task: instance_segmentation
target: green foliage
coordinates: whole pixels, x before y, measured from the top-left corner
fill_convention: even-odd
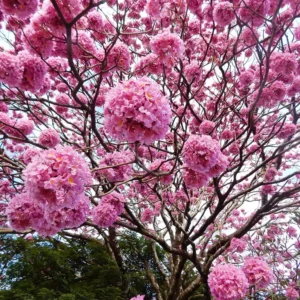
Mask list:
[[[2,276],[0,296],[0,300],[9,300],[13,299],[18,300],[85,300],[94,300],[98,299],[109,300],[113,299],[118,300],[124,299],[120,288],[121,284],[121,274],[116,264],[102,244],[97,242],[77,240],[72,240],[67,243],[53,239],[49,240],[38,239],[30,240],[26,240],[22,238],[15,239],[8,236],[2,240],[0,251],[0,257],[2,272]]]
[[[31,240],[9,236],[5,236],[0,243],[0,263],[2,278],[0,282],[0,300],[112,300],[120,300],[129,299],[139,294],[146,295],[145,300],[153,299],[157,295],[147,275],[146,266],[154,277],[164,298],[167,296],[168,286],[158,267],[158,262],[165,274],[170,275],[168,268],[171,257],[161,248],[150,240],[133,233],[123,233],[118,239],[118,245],[123,261],[125,273],[121,273],[116,263],[103,244],[99,241],[86,241],[75,239],[64,240],[60,239],[45,239],[35,238]],[[182,289],[186,288],[195,278],[197,274],[192,265],[187,261],[181,283]],[[200,286],[188,300],[205,300],[204,290]],[[122,284],[126,280],[126,289]],[[154,257],[156,252],[158,261]]]
[[[143,237],[131,232],[126,232],[128,233],[120,238],[119,244],[124,262],[128,279],[130,283],[129,295],[132,297],[138,294],[142,294],[146,295],[146,299],[152,299],[156,294],[149,280],[145,271],[145,263],[147,263],[156,280],[159,285],[161,290],[167,290],[166,283],[163,278],[159,270],[154,258],[154,253],[152,249],[154,243],[150,240],[148,240]],[[159,247],[155,245],[156,252],[159,259],[162,263],[166,260],[166,253]],[[166,274],[168,271],[166,268]]]

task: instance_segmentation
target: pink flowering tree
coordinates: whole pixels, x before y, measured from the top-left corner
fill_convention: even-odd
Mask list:
[[[145,261],[146,275],[160,300],[187,299],[200,289],[202,299],[228,300],[268,298],[299,299],[300,213],[300,147],[299,121],[300,117],[300,1],[296,0],[67,0],[0,0],[1,39],[0,66],[0,195],[1,233],[30,234],[34,232],[45,237],[57,234],[74,238],[104,240],[125,277],[126,267],[118,245],[120,236],[130,231],[152,241],[155,263],[165,283],[164,290]],[[157,246],[167,254],[163,261],[156,254]],[[191,271],[196,272],[192,280],[185,280]]]

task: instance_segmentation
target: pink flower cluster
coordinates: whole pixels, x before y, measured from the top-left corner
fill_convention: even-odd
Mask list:
[[[167,162],[161,159],[156,159],[150,164],[149,169],[149,170],[160,173],[161,172],[162,172],[166,173],[171,171],[172,169],[172,165],[168,160]],[[168,185],[172,182],[173,178],[174,177],[170,174],[166,175],[164,175],[160,177],[160,180],[163,184]]]
[[[197,136],[199,135],[191,135],[186,142],[184,148],[184,160],[187,166],[194,170],[198,172],[207,172],[211,168],[217,163],[217,158],[221,153],[220,148],[218,142],[207,135]]]
[[[248,86],[252,84],[254,79],[254,73],[250,70],[245,71],[241,72],[241,73],[239,77],[239,83],[241,87],[243,87]]]
[[[255,26],[259,26],[264,22],[264,18],[263,18],[268,12],[270,5],[271,1],[267,0],[244,0],[246,1],[241,1],[241,7],[239,10],[239,15],[242,20],[246,23],[252,22],[251,23]]]
[[[273,167],[271,167],[267,169],[265,175],[265,180],[268,181],[273,181],[275,177],[278,173],[277,169]]]
[[[13,229],[22,231],[27,229],[32,228],[42,235],[52,235],[65,228],[79,227],[85,221],[89,213],[89,200],[84,194],[84,185],[91,181],[91,177],[88,166],[82,157],[74,150],[70,146],[64,147],[59,146],[55,149],[40,151],[34,154],[30,161],[27,157],[28,164],[23,173],[25,180],[25,192],[17,195],[10,201],[7,210],[8,218],[9,222]]]
[[[51,236],[64,229],[77,227],[84,223],[90,211],[89,204],[89,199],[82,194],[75,208],[62,208],[54,211],[50,211],[38,205],[30,195],[29,193],[23,193],[21,194],[17,194],[9,203],[6,211],[10,225],[14,230],[23,231],[31,228],[37,231],[40,235],[47,236]]]
[[[128,151],[124,151],[111,153],[106,154],[101,160],[99,164],[99,168],[105,168],[96,172],[102,176],[106,177],[107,179],[108,180],[112,182],[121,181],[128,179],[132,173],[132,169],[131,164],[133,162],[134,158],[134,154],[130,151],[126,150]]]
[[[146,296],[142,295],[138,295],[134,297],[129,300],[144,300],[144,297]]]
[[[31,20],[30,24],[27,25],[24,30],[24,35],[22,39],[24,43],[26,49],[30,52],[34,54],[36,54],[36,52],[44,57],[48,57],[51,55],[54,45],[54,41],[53,41],[51,33],[43,27],[40,21],[40,16],[35,15]]]
[[[72,148],[68,146],[65,147],[59,146],[54,149],[46,150],[35,156],[31,163],[26,168],[23,173],[25,180],[25,188],[35,200],[40,205],[45,207],[49,210],[54,210],[60,208],[67,207],[72,208],[76,206],[80,197],[84,191],[84,185],[91,181],[91,177],[89,169],[83,157]]]
[[[211,135],[216,125],[214,122],[208,120],[204,120],[204,122],[203,120],[199,127],[199,133],[202,134],[207,135]]]
[[[264,88],[259,98],[260,99],[257,99],[258,93],[256,90],[252,95],[253,101],[257,101],[257,106],[262,107],[271,108],[279,104],[281,100],[283,100],[286,94],[286,89],[285,85],[280,82],[276,82],[272,84],[272,86]]]
[[[9,203],[6,212],[10,226],[17,231],[23,231],[29,228],[38,223],[43,217],[43,212],[41,207],[37,203],[33,202],[28,193],[24,193],[22,194],[17,194]]]
[[[284,123],[280,130],[277,134],[277,137],[280,139],[285,139],[290,137],[294,135],[297,129],[297,126],[295,124],[291,123]]]
[[[278,103],[284,99],[286,95],[287,91],[286,84],[281,81],[275,81],[271,86],[271,88],[273,92],[273,96],[275,101],[273,102]]]
[[[44,216],[41,223],[36,224],[31,227],[40,234],[44,236],[51,236],[55,234],[63,229],[70,228],[76,228],[83,224],[86,220],[90,212],[90,203],[89,198],[82,194],[78,198],[78,202],[74,208],[65,207],[54,211],[44,210]]]
[[[249,257],[245,259],[244,267],[243,265],[242,269],[247,278],[250,285],[254,285],[258,289],[262,289],[267,287],[273,279],[274,275],[271,269],[268,265],[264,260],[260,258]]]
[[[175,64],[177,59],[181,57],[182,57],[183,54],[185,50],[183,41],[175,34],[168,31],[165,31],[153,37],[150,44],[151,44],[151,48],[154,54],[156,54],[161,61],[168,67],[173,67]]]
[[[208,279],[208,283],[211,293],[216,300],[239,300],[244,298],[247,292],[249,284],[245,275],[241,270],[233,265],[229,264],[225,264],[223,265],[219,265],[215,266],[211,273],[209,274]]]
[[[42,8],[40,11],[40,23],[46,26],[52,31],[56,33],[63,33],[64,27],[53,5],[50,0],[44,0],[43,3]],[[84,9],[80,0],[57,0],[56,2],[63,16],[67,22],[69,22]]]
[[[60,142],[60,138],[59,133],[55,130],[51,128],[47,128],[41,132],[39,137],[38,139],[38,143],[45,147],[52,148],[56,147]]]
[[[20,83],[22,79],[24,68],[16,56],[9,53],[4,52],[0,52],[0,81],[11,86],[19,86]]]
[[[46,66],[45,64],[40,58],[25,50],[20,52],[19,51],[18,57],[24,69],[23,77],[21,82],[20,84],[20,88],[31,92],[35,92],[39,90],[43,87],[45,79],[46,71]]]
[[[210,177],[216,177],[222,173],[227,167],[229,162],[227,158],[221,151],[218,142],[207,135],[191,135],[185,144],[183,152],[184,154],[184,160],[187,168],[184,170],[183,175],[186,184],[190,187],[199,188],[207,184]]]
[[[40,150],[41,149],[35,148],[28,148],[23,154],[23,160],[25,164],[26,164],[30,163],[35,156],[39,154]]]
[[[288,53],[274,52],[271,57],[271,67],[276,73],[289,74],[295,71],[298,65],[297,59],[295,54],[293,53]]]
[[[1,10],[6,14],[9,15],[13,15],[20,19],[26,19],[36,11],[38,7],[38,0],[1,0],[0,5]]]
[[[142,143],[149,144],[156,140],[164,138],[168,130],[168,126],[171,120],[171,109],[167,98],[161,93],[159,85],[146,77],[143,77],[137,80],[133,79],[119,84],[107,93],[104,108],[104,124],[107,132],[117,139],[122,141],[126,140],[130,142],[134,142],[138,141]]]
[[[300,296],[299,292],[291,285],[289,285],[286,290],[286,294],[287,300],[298,300]]]
[[[196,84],[198,84],[202,77],[202,73],[203,71],[200,67],[198,61],[194,60],[185,66],[185,75],[188,81],[192,81]]]
[[[125,44],[121,42],[117,42],[111,50],[108,55],[107,62],[107,68],[114,68],[116,67],[126,71],[130,68],[131,58],[129,50],[126,44]]]
[[[230,245],[230,249],[231,251],[235,251],[241,253],[245,250],[247,246],[247,242],[243,240],[235,238],[232,238]]]
[[[32,132],[34,128],[34,122],[25,118],[21,118],[16,120],[11,119],[10,118],[6,124],[10,125],[5,128],[6,133],[7,133],[12,136],[22,139],[26,136],[32,133]]]
[[[68,112],[68,105],[70,105],[70,99],[68,95],[62,93],[57,95],[55,100],[56,100],[57,105],[55,107],[56,111],[60,114],[64,114],[64,113]]]
[[[218,25],[222,26],[226,26],[230,24],[235,18],[234,10],[233,5],[232,3],[225,1],[223,2],[221,2],[215,5],[213,12],[213,16]]]
[[[156,74],[157,75],[161,75],[163,71],[163,64],[159,61],[158,56],[152,53],[149,54],[141,58],[139,62],[136,64],[135,69],[135,73],[138,75],[144,76],[145,75],[148,73]]]
[[[94,207],[92,211],[92,217],[94,222],[97,226],[107,228],[105,227],[110,227],[117,219],[119,215],[123,212],[124,208],[125,199],[124,196],[114,191],[109,194],[104,196],[103,195],[101,202],[97,205],[99,206]]]
[[[210,178],[204,173],[200,173],[193,170],[187,167],[186,166],[183,170],[182,175],[184,179],[185,185],[186,183],[187,188],[194,189],[200,188],[207,185],[209,181]]]
[[[155,19],[160,19],[160,7],[161,1],[155,0],[148,0],[146,5],[145,9],[148,14]]]

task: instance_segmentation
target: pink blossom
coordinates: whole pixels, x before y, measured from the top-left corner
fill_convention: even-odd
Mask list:
[[[247,23],[251,22],[255,27],[261,25],[264,21],[263,17],[266,15],[269,9],[270,5],[270,1],[268,0],[247,0],[243,1],[240,9],[239,10],[240,18],[241,18],[243,22]]]
[[[10,133],[13,135],[22,138],[24,134],[26,136],[31,134],[34,128],[34,122],[31,120],[26,119],[24,118],[20,118],[22,119],[18,119],[16,122],[12,122],[11,124],[15,129],[10,128],[13,132]]]
[[[21,62],[17,56],[4,52],[0,52],[0,81],[13,87],[19,85],[22,79],[24,68]]]
[[[153,218],[155,214],[155,211],[153,209],[147,208],[142,212],[141,217],[141,221],[144,223],[149,223],[153,222]]]
[[[29,163],[23,173],[25,181],[25,186],[29,194],[34,200],[35,202],[49,210],[55,210],[59,208],[66,207],[74,208],[80,199],[81,195],[84,191],[84,186],[92,180],[88,166],[83,157],[70,147],[57,146],[55,149],[45,150],[33,158],[31,163]]]
[[[108,180],[112,182],[127,180],[132,173],[132,169],[131,164],[134,160],[134,156],[132,152],[127,150],[128,151],[124,151],[111,153],[106,154],[103,159],[100,160],[99,167],[104,169],[97,171],[97,173],[101,175],[106,177]]]
[[[64,27],[55,9],[50,0],[44,0],[41,12],[40,12],[43,18],[42,19],[42,23],[47,24],[52,31],[57,33],[58,32],[63,32]],[[80,13],[83,9],[83,7],[81,3],[81,1],[77,0],[57,0],[56,2],[63,16],[67,22],[68,22],[72,21],[74,17]]]
[[[68,95],[66,94],[61,93],[56,96],[56,100],[55,98],[57,104],[55,108],[58,113],[61,114],[65,113],[67,112],[69,108],[68,105],[70,105],[70,99]]]
[[[207,120],[205,120],[200,124],[199,129],[199,133],[202,134],[206,135],[210,135],[212,134],[214,129],[215,129],[216,125],[214,122]]]
[[[184,52],[184,44],[182,40],[175,34],[168,31],[165,31],[159,34],[158,34],[152,38],[151,43],[151,48],[154,54],[156,54],[162,61],[166,66],[171,67],[176,63],[176,60],[182,56]]]
[[[23,38],[26,49],[30,52],[34,54],[38,53],[44,57],[48,57],[51,55],[54,44],[51,33],[47,31],[43,28],[39,28],[35,29],[32,25],[28,25],[24,30],[24,36]]]
[[[146,5],[145,10],[149,15],[150,16],[155,19],[160,19],[160,11],[161,1],[159,0],[147,0],[147,4]]]
[[[294,135],[297,129],[296,125],[292,123],[285,123],[277,134],[277,137],[280,139],[285,139],[290,137]]]
[[[185,144],[183,152],[184,152],[184,160],[187,166],[195,171],[200,172],[206,172],[217,164],[217,159],[221,154],[220,147],[217,141],[206,135],[199,136],[195,135],[191,135]]]
[[[6,131],[6,129],[10,128],[8,127],[11,126],[11,119],[7,113],[0,112],[0,127],[1,129]],[[6,125],[10,125],[8,126],[4,126]]]
[[[47,128],[41,132],[39,137],[38,139],[38,143],[45,147],[52,148],[56,147],[60,142],[60,138],[59,133],[55,130],[51,128]]]
[[[32,54],[25,50],[18,53],[18,57],[24,69],[22,81],[21,80],[20,87],[23,89],[31,92],[35,92],[42,88],[42,87],[44,83],[46,72],[46,66],[45,64],[39,57]]]
[[[229,140],[232,138],[233,138],[234,134],[233,134],[232,130],[228,129],[226,129],[222,132],[221,137],[222,139]]]
[[[298,42],[300,39],[300,26],[299,26],[294,29],[294,33],[295,37],[297,40]]]
[[[189,63],[189,64],[185,66],[185,75],[188,81],[191,82],[193,81],[198,84],[202,77],[202,70],[199,66],[199,65],[198,61],[194,60]]]
[[[246,241],[242,240],[243,239],[232,238],[231,242],[230,243],[230,249],[231,251],[235,251],[240,253],[244,252],[245,248],[246,250],[247,245]]]
[[[157,75],[161,75],[163,72],[163,64],[159,61],[158,56],[152,53],[149,54],[145,56],[140,59],[135,66],[135,73],[140,76],[143,76],[147,74],[148,73],[156,74]]]
[[[248,152],[253,154],[254,153],[260,151],[260,146],[256,143],[252,143],[247,149]]]
[[[273,181],[278,172],[276,168],[272,167],[271,167],[266,170],[265,179],[267,181]]]
[[[120,215],[124,210],[124,203],[126,202],[124,196],[121,194],[114,191],[102,197],[100,204],[103,205],[104,205],[108,204],[113,206],[117,213],[117,215]]]
[[[171,112],[168,100],[161,92],[158,84],[147,78],[143,77],[138,80],[132,79],[116,86],[107,93],[104,108],[104,124],[107,131],[114,137],[120,140],[126,140],[130,142],[141,141],[139,142],[149,144],[158,139],[164,138],[164,137],[168,130],[168,125],[171,119]]]
[[[28,18],[31,15],[37,10],[38,6],[38,0],[1,0],[1,8],[5,14],[11,15],[15,15],[17,18],[24,19]]]
[[[85,195],[81,195],[76,207],[72,208],[63,207],[59,209],[55,210],[45,210],[40,206],[41,214],[38,219],[33,217],[31,224],[32,229],[36,230],[40,235],[45,236],[52,236],[54,235],[63,229],[65,229],[77,227],[84,223],[90,211],[89,204],[90,204],[89,199]],[[32,205],[36,205],[34,201]]]
[[[207,185],[210,178],[204,173],[197,172],[187,167],[185,167],[183,171],[182,175],[184,179],[185,185],[186,183],[187,188],[193,189],[200,188]]]
[[[105,227],[103,228],[109,227],[116,221],[118,216],[117,211],[116,211],[114,206],[109,204],[102,204],[104,205],[99,204],[99,205],[93,208],[92,213],[92,217],[95,224],[100,227]]]
[[[259,34],[256,28],[254,28],[244,27],[244,29],[241,34],[241,38],[242,38],[245,45],[255,45],[257,41],[258,37],[259,39]],[[247,49],[250,50],[252,49]],[[252,54],[252,51],[251,52]]]
[[[274,71],[278,73],[287,74],[289,74],[295,71],[298,65],[296,57],[294,53],[288,53],[274,52],[271,57],[271,66]]]
[[[82,194],[80,198],[74,208],[69,208],[65,207],[57,210],[51,211],[45,211],[45,218],[58,232],[63,229],[70,228],[74,228],[78,227],[83,224],[86,220],[90,212],[90,206],[89,208],[90,203],[89,198]],[[33,228],[38,231],[43,228],[41,226]]]
[[[146,296],[142,295],[138,295],[134,297],[129,300],[144,300],[144,297]]]
[[[5,113],[6,113],[10,110],[9,109],[6,103],[4,102],[0,102],[0,112]]]
[[[107,62],[107,68],[114,68],[116,67],[125,71],[129,69],[130,68],[131,58],[129,50],[127,45],[121,42],[117,42],[110,51],[108,55]]]
[[[203,3],[203,0],[191,0],[188,2],[188,6],[191,11],[196,14],[200,13],[201,11],[201,7]],[[208,8],[210,7],[209,5]]]
[[[287,229],[286,230],[286,231],[289,237],[297,237],[297,231],[294,227],[290,226],[289,225]]]
[[[228,166],[229,162],[228,157],[221,153],[220,153],[217,158],[216,163],[213,167],[209,169],[208,174],[208,176],[212,177],[216,177],[220,175],[221,173],[225,171]]]
[[[150,164],[149,169],[150,170],[158,173],[162,172],[166,173],[171,171],[172,169],[172,164],[169,162],[165,162],[164,160],[160,159],[156,159]],[[173,178],[172,174],[168,174],[170,175],[166,175],[160,176],[160,180],[163,184],[168,185],[172,182]]]
[[[34,223],[39,222],[40,219],[43,218],[43,212],[41,208],[35,203],[28,193],[16,194],[9,203],[7,207],[6,212],[10,226],[17,231],[23,231],[29,229]]]
[[[300,295],[298,291],[291,285],[289,285],[286,290],[286,294],[287,300],[295,300],[299,299]]]
[[[40,235],[44,237],[51,236],[53,236],[63,229],[59,226],[61,224],[56,224],[55,222],[51,222],[51,220],[45,218],[45,216],[44,216],[40,218],[39,222],[34,224],[33,227],[34,230]]]
[[[23,140],[24,136],[31,134],[33,130],[34,126],[34,122],[30,120],[24,118],[18,119],[16,121],[9,119],[9,123],[6,124],[11,125],[4,128],[6,132],[7,133],[12,136],[13,136]]]
[[[275,102],[273,91],[270,87],[267,87],[263,89],[258,99],[257,100],[258,94],[258,92],[257,91],[252,94],[253,101],[257,101],[257,106],[259,107],[263,107],[270,108],[279,103],[277,102]]]
[[[243,265],[242,269],[248,280],[250,285],[255,285],[256,289],[261,289],[265,288],[270,284],[274,277],[273,271],[271,269],[268,265],[263,259],[256,257],[249,257],[245,259],[244,267]]]
[[[230,24],[235,18],[234,10],[233,8],[233,4],[229,2],[225,1],[219,3],[214,6],[213,15],[214,20],[221,26],[226,26]]]
[[[93,56],[96,52],[96,48],[94,42],[89,33],[82,31],[78,31],[80,32],[72,32],[73,37],[72,38],[76,44],[77,45],[73,46],[73,55],[75,58],[84,60],[89,58],[91,54]],[[63,45],[65,49],[67,49],[65,44],[61,43],[61,45]]]
[[[273,90],[273,96],[275,101],[273,102],[277,103],[283,100],[287,92],[286,84],[285,84],[281,81],[275,81],[271,86],[272,92]]]
[[[89,27],[91,30],[96,31],[94,34],[99,31],[100,31],[103,26],[103,22],[101,14],[97,11],[92,11],[87,14],[87,15]]]
[[[26,164],[30,163],[35,156],[39,154],[41,150],[37,148],[28,148],[23,154],[23,160],[25,164]]]
[[[266,195],[273,195],[276,191],[277,189],[275,188],[277,187],[271,184],[265,184],[267,185],[263,185],[261,189],[262,193]]]
[[[56,76],[59,74],[63,75],[64,73],[68,68],[68,63],[67,59],[60,57],[51,57],[47,59],[47,64],[49,65],[48,69],[48,73],[52,76]]]
[[[229,264],[225,264],[223,265],[219,265],[215,266],[208,276],[208,283],[211,293],[216,300],[239,300],[245,297],[249,285],[247,279],[242,271],[238,268],[233,265]]]
[[[243,87],[248,86],[252,84],[254,79],[254,75],[252,71],[250,70],[246,71],[241,72],[241,73],[239,77],[239,83],[241,87]]]
[[[300,77],[296,77],[293,82],[292,84],[288,89],[288,95],[292,97],[296,95],[295,94],[300,92]]]

